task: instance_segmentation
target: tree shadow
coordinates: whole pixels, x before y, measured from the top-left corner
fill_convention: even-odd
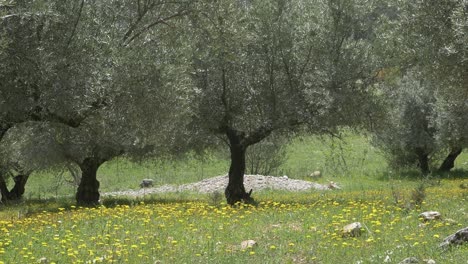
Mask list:
[[[384,181],[395,180],[408,180],[413,181],[426,179],[441,180],[445,179],[446,180],[464,180],[468,179],[468,169],[454,169],[448,172],[444,172],[434,171],[427,175],[423,175],[419,170],[413,169],[402,169],[396,172],[388,171],[382,173],[378,176],[378,180]]]

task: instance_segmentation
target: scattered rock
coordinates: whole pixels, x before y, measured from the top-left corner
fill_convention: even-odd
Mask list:
[[[346,236],[357,237],[361,235],[361,231],[362,225],[360,222],[354,222],[343,227],[343,236]]]
[[[283,179],[288,179],[290,178],[286,175],[282,176]]]
[[[246,241],[242,241],[241,244],[241,249],[245,249],[255,247],[253,246],[257,246],[257,242],[253,240],[244,240]]]
[[[420,218],[423,218],[424,221],[429,221],[439,219],[441,218],[441,214],[439,212],[435,211],[426,211],[428,212],[424,212],[419,215]]]
[[[341,187],[336,183],[332,181],[330,181],[330,183],[328,185],[328,189],[341,189]]]
[[[432,259],[423,259],[423,262],[427,264],[436,264],[436,262]]]
[[[453,234],[445,238],[441,244],[440,243],[439,247],[445,248],[452,245],[460,245],[464,243],[468,242],[468,227],[466,227],[464,228],[459,230]]]
[[[413,257],[410,257],[405,259],[402,261],[398,263],[401,264],[408,264],[415,263],[419,263],[419,260],[417,258]]]
[[[316,171],[312,172],[309,176],[309,177],[316,178],[320,178],[322,176],[320,171]]]
[[[141,183],[140,182],[140,187],[143,188],[153,187],[153,184],[154,180],[152,179],[143,179]]]

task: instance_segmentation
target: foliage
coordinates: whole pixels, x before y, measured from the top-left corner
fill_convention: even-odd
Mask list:
[[[387,154],[390,161],[390,165],[395,168],[403,167],[411,165],[416,165],[420,162],[419,155],[431,155],[437,148],[437,144],[435,139],[436,129],[432,121],[436,115],[434,108],[436,99],[434,95],[433,88],[426,82],[422,81],[421,73],[413,72],[397,80],[394,84],[383,85],[382,94],[386,99],[386,108],[387,114],[378,126],[374,134],[374,144],[378,146]]]
[[[278,170],[285,161],[286,159],[286,145],[287,140],[278,136],[271,136],[259,143],[254,145],[249,148],[246,154],[246,173],[249,174],[272,175],[278,175]]]

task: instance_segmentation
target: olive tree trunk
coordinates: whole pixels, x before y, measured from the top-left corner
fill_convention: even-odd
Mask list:
[[[243,146],[231,146],[230,149],[231,158],[231,162],[228,176],[229,178],[228,184],[225,190],[225,194],[228,204],[232,205],[238,202],[244,201],[245,202],[249,202],[250,194],[246,193],[244,185],[245,162],[245,158],[246,148]]]
[[[230,155],[231,161],[229,172],[228,176],[229,178],[228,184],[225,190],[225,196],[228,204],[233,205],[238,202],[253,203],[253,199],[251,197],[252,189],[248,194],[245,190],[244,183],[244,176],[246,165],[246,152],[248,145],[243,143],[244,139],[243,134],[236,131],[228,131],[227,135],[229,140]]]
[[[454,148],[452,148],[450,152],[441,165],[438,170],[440,171],[438,172],[449,172],[454,166],[455,161],[457,157],[461,154],[462,150],[462,148],[456,147]]]
[[[1,201],[3,202],[7,202],[9,197],[9,191],[6,183],[3,177],[3,175],[0,175],[0,187]]]
[[[11,190],[8,190],[8,188],[4,179],[3,176],[0,176],[0,192],[2,196],[1,200],[2,202],[13,201],[22,199],[23,195],[25,191],[25,186],[30,175],[26,174],[20,174],[22,175],[15,176],[14,179],[15,184]]]
[[[105,161],[105,160],[93,157],[84,159],[79,165],[82,174],[81,179],[76,195],[76,200],[78,205],[90,206],[97,205],[99,202],[100,197],[99,190],[100,183],[97,179],[97,173],[98,169]]]
[[[427,175],[430,173],[429,164],[429,154],[428,154],[424,151],[420,149],[417,149],[416,152],[418,160],[418,165],[423,175]]]

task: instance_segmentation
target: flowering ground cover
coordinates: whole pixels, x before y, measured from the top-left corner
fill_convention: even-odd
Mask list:
[[[467,263],[468,245],[442,250],[437,247],[443,238],[468,224],[467,205],[467,191],[458,187],[462,180],[445,180],[440,185],[427,188],[426,197],[421,204],[411,207],[406,203],[412,201],[400,197],[410,197],[411,189],[387,190],[376,190],[292,193],[267,191],[257,194],[259,206],[242,205],[231,207],[198,197],[184,201],[163,202],[148,198],[130,205],[101,206],[94,208],[78,208],[72,205],[27,215],[2,214],[0,220],[0,263],[111,263],[337,263],[397,263],[405,258],[432,259],[439,263]],[[357,221],[363,224],[362,236],[357,237],[343,236],[342,226]],[[425,223],[417,216],[425,210],[438,210],[444,219]],[[249,248],[241,248],[241,242],[249,239],[255,240],[258,244]]]

